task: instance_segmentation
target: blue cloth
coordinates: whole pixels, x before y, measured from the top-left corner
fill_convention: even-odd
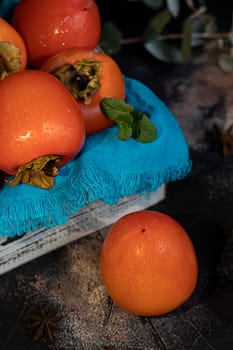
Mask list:
[[[158,138],[151,143],[145,144],[140,143],[133,139],[126,141],[119,141],[116,136],[118,126],[109,128],[87,138],[85,145],[78,157],[60,169],[59,174],[55,179],[55,186],[49,190],[44,190],[28,185],[21,184],[12,188],[6,184],[0,189],[0,235],[5,236],[21,235],[26,232],[43,227],[49,227],[64,223],[69,220],[69,216],[87,204],[99,199],[111,205],[116,204],[120,198],[136,193],[140,194],[153,192],[161,185],[184,178],[192,168],[187,144],[181,129],[173,115],[164,104],[148,87],[136,80],[125,77],[127,96],[127,102],[133,105],[136,110],[146,113],[151,119],[158,129]]]

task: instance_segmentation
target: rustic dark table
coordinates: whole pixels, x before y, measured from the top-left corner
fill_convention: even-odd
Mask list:
[[[233,349],[233,194],[233,154],[231,150],[226,158],[212,148],[206,135],[215,122],[221,125],[230,124],[233,114],[233,75],[221,72],[214,62],[206,54],[196,54],[188,65],[167,65],[157,61],[152,57],[137,43],[123,48],[116,58],[125,74],[146,84],[165,102],[175,115],[183,130],[190,148],[190,154],[193,164],[191,173],[183,180],[168,184],[166,199],[151,208],[167,213],[177,219],[188,231],[196,249],[199,263],[199,278],[196,290],[189,300],[178,309],[164,316],[150,318],[133,316],[111,303],[100,278],[99,269],[99,255],[104,236],[97,232],[37,259],[0,277],[0,350],[32,350],[43,349],[62,350],[97,349],[171,350],[186,350]],[[33,340],[25,324],[25,317],[35,312],[38,306],[46,307],[56,313],[58,319],[58,329],[54,334],[54,343]],[[121,20],[124,26],[126,22],[126,14]],[[139,30],[135,24],[135,31]]]

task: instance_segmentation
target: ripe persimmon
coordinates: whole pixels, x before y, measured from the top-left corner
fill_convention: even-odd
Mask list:
[[[85,123],[87,136],[114,125],[113,121],[106,117],[102,110],[100,105],[103,98],[108,97],[118,98],[124,100],[126,93],[123,75],[120,68],[115,60],[110,56],[101,52],[80,48],[75,48],[62,51],[48,59],[41,67],[41,70],[51,73],[61,81],[75,98],[81,110]]]
[[[28,56],[28,63],[32,66],[39,67],[50,57],[65,49],[77,47],[81,47],[91,49],[95,49],[99,42],[101,31],[101,22],[100,13],[95,0],[21,0],[14,8],[12,21],[13,25],[23,38],[27,48]]]
[[[165,214],[159,212],[147,210],[143,210],[124,215],[112,226],[104,240],[100,256],[100,271],[102,279],[108,293],[115,303],[127,311],[137,315],[146,316],[155,316],[167,313],[172,311],[184,303],[192,294],[196,286],[198,275],[198,265],[196,253],[192,242],[184,228],[173,218]]]
[[[54,77],[50,74],[39,70],[34,70],[27,69],[12,74],[0,82],[0,98],[1,102],[0,117],[1,128],[0,129],[0,169],[9,175],[13,175],[14,179],[10,180],[9,184],[13,186],[19,183],[26,183],[45,188],[51,188],[53,184],[53,178],[57,173],[57,169],[76,157],[83,145],[86,137],[84,121],[79,108],[76,102],[64,86]]]

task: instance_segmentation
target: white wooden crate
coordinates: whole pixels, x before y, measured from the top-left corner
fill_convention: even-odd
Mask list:
[[[78,211],[75,215],[71,216],[69,221],[61,225],[48,229],[42,229],[31,232],[19,237],[11,239],[5,238],[0,238],[0,274],[5,273],[17,267],[67,244],[84,236],[105,228],[109,226],[122,216],[130,212],[145,209],[159,202],[165,198],[165,185],[162,185],[157,191],[150,194],[140,195],[132,195],[126,198],[121,199],[117,205],[110,206],[105,204],[101,201],[97,201],[90,204]]]

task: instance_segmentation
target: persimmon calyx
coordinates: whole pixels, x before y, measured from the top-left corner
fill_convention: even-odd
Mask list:
[[[68,89],[74,97],[76,99],[81,101],[85,104],[91,103],[92,97],[100,87],[99,78],[99,74],[102,70],[102,66],[100,62],[94,61],[93,59],[85,60],[84,59],[72,64],[67,64],[63,65],[52,71],[52,74],[60,80]]]
[[[22,61],[21,60],[21,56],[19,48],[11,42],[3,41],[1,42],[0,43],[0,80],[3,80],[4,78],[20,69]]]
[[[54,177],[58,175],[58,169],[56,165],[61,161],[62,157],[55,155],[49,155],[41,157],[34,160],[19,167],[15,176],[11,179],[7,179],[4,181],[13,187],[21,183],[26,184],[32,185],[44,189],[49,189],[53,187],[54,183]]]

